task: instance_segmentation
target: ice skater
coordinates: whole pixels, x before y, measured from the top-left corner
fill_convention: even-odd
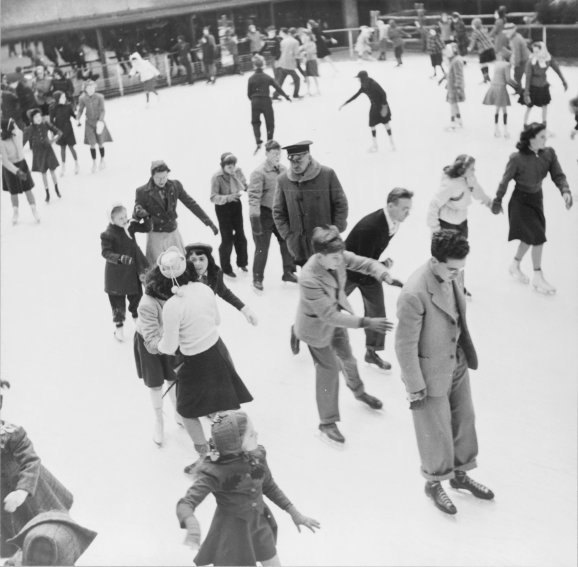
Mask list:
[[[148,107],[150,99],[150,95],[154,94],[158,101],[158,93],[156,89],[156,84],[157,78],[160,74],[157,68],[147,60],[142,58],[138,51],[130,55],[130,59],[131,69],[129,73],[129,77],[133,77],[137,73],[142,84],[146,99],[146,106]]]
[[[267,463],[265,448],[257,443],[257,433],[247,414],[243,410],[218,414],[214,419],[211,431],[216,460],[206,458],[197,470],[195,482],[177,503],[177,515],[181,528],[186,529],[185,544],[198,553],[194,559],[195,565],[250,565],[281,566],[276,548],[277,524],[262,496],[265,496],[290,515],[298,530],[303,525],[313,532],[321,527],[319,522],[300,513],[276,484]],[[201,529],[195,514],[196,509],[210,492],[216,497],[217,508],[207,535],[201,546]]]
[[[317,406],[320,420],[319,429],[323,437],[337,444],[342,444],[346,441],[335,423],[340,420],[339,407],[339,371],[343,373],[348,387],[357,400],[376,410],[381,409],[383,404],[380,400],[366,392],[350,345],[347,328],[364,328],[383,334],[392,328],[392,324],[384,317],[356,317],[344,292],[347,278],[346,269],[362,273],[380,281],[391,281],[388,269],[380,262],[357,255],[345,250],[345,245],[336,226],[315,227],[312,239],[313,254],[301,271],[298,282],[300,295],[294,326],[294,333],[297,339],[307,344],[315,366]]]
[[[430,56],[430,59],[433,70],[433,75],[429,78],[436,78],[437,74],[437,67],[439,67],[442,72],[442,78],[446,77],[446,74],[442,64],[444,44],[439,35],[437,28],[433,27],[428,30],[427,41],[427,50]]]
[[[472,21],[472,31],[470,43],[467,49],[469,53],[473,50],[477,50],[479,59],[479,62],[483,78],[483,83],[490,83],[490,78],[488,68],[488,64],[494,61],[496,57],[496,53],[494,49],[494,44],[485,29],[480,18],[474,18]]]
[[[105,122],[105,107],[104,96],[96,91],[96,84],[94,80],[90,79],[85,82],[84,91],[79,98],[77,113],[77,117],[79,128],[81,124],[80,121],[85,110],[86,112],[84,139],[84,143],[90,147],[90,152],[92,160],[92,173],[95,173],[99,166],[101,170],[105,168],[105,149],[104,144],[113,141]],[[100,163],[97,167],[97,161],[96,146],[98,145],[100,157]]]
[[[185,473],[194,473],[208,449],[200,418],[216,412],[240,408],[240,404],[247,403],[253,399],[237,372],[227,349],[219,335],[218,326],[220,320],[214,294],[210,287],[198,281],[194,268],[188,270],[185,256],[175,247],[171,247],[159,256],[157,263],[162,274],[172,282],[173,296],[167,300],[163,307],[163,334],[157,346],[159,352],[172,355],[179,349],[184,359],[177,372],[177,410],[183,419],[183,423],[194,444],[200,459],[185,468]]]
[[[398,323],[395,338],[395,348],[413,419],[421,463],[421,473],[426,478],[425,493],[443,513],[454,515],[457,510],[440,482],[449,478],[452,488],[470,491],[476,498],[487,500],[494,499],[494,492],[466,475],[468,471],[476,467],[478,447],[468,368],[477,369],[478,359],[467,324],[465,299],[462,286],[455,283],[464,267],[469,250],[467,239],[461,233],[451,230],[441,230],[434,233],[431,242],[431,259],[413,273],[403,287],[397,302]]]
[[[68,101],[67,96],[63,91],[55,91],[53,94],[55,100],[55,104],[51,111],[51,121],[63,134],[55,143],[60,146],[61,152],[61,170],[60,174],[62,178],[66,170],[66,149],[68,148],[74,160],[75,167],[74,170],[75,174],[79,173],[78,157],[75,149],[76,139],[71,120],[76,119],[76,115],[72,108],[72,104]]]
[[[247,322],[256,327],[258,320],[254,312],[226,286],[221,268],[216,264],[212,252],[213,249],[211,245],[198,242],[185,246],[185,255],[187,262],[191,263],[194,267],[198,281],[209,286],[218,297],[242,313],[247,321]]]
[[[578,131],[578,95],[569,101],[569,106],[570,110],[573,115],[575,123],[574,128],[571,130],[570,137],[573,141]]]
[[[199,42],[201,50],[203,67],[206,77],[206,84],[215,84],[217,70],[216,63],[217,47],[215,37],[210,32],[210,27],[206,25],[203,29],[202,36]]]
[[[225,275],[231,278],[237,278],[231,266],[231,254],[233,247],[235,248],[237,265],[243,273],[248,271],[248,265],[247,242],[244,231],[243,224],[241,197],[248,187],[243,171],[237,166],[237,158],[231,152],[226,152],[221,155],[219,171],[213,175],[211,182],[211,193],[210,200],[214,204],[221,234],[221,244],[219,248],[220,265]]]
[[[509,85],[517,91],[519,85],[515,81],[511,79],[511,68],[510,63],[505,60],[504,52],[500,52],[495,55],[497,60],[494,66],[493,74],[491,84],[483,100],[483,105],[495,106],[494,123],[495,129],[494,136],[499,138],[502,134],[499,124],[499,114],[502,113],[503,123],[503,134],[505,138],[509,138],[507,109],[510,104],[510,98],[506,87]]]
[[[51,144],[58,142],[63,133],[48,120],[43,120],[40,109],[33,109],[28,114],[31,122],[30,126],[26,127],[23,134],[23,146],[28,142],[32,151],[32,170],[41,173],[46,195],[45,202],[50,202],[50,194],[47,173],[49,170],[53,183],[55,192],[58,198],[61,198],[55,171],[58,168],[59,164]],[[52,138],[50,133],[55,134]]]
[[[356,255],[378,260],[401,225],[409,216],[412,206],[413,192],[403,188],[394,188],[388,194],[385,206],[365,216],[352,228],[345,241],[346,249]],[[371,276],[348,270],[345,288],[345,293],[348,297],[356,288],[360,290],[364,306],[364,317],[386,317],[385,299],[382,282]],[[391,370],[391,364],[379,356],[378,352],[385,349],[385,334],[376,332],[370,329],[365,329],[366,345],[365,361],[385,371]],[[401,287],[402,283],[389,277],[385,283]],[[389,258],[383,262],[387,268],[391,268],[393,261]]]
[[[29,204],[35,221],[40,223],[40,218],[37,211],[35,198],[32,192],[34,182],[24,156],[23,145],[23,134],[13,119],[2,119],[0,124],[1,130],[0,148],[2,159],[2,189],[10,193],[11,202],[13,209],[12,224],[17,224],[19,220],[19,194],[24,193]]]
[[[317,50],[313,34],[310,30],[304,30],[301,36],[302,42],[301,53],[305,66],[305,71],[304,73],[307,90],[307,94],[311,97],[311,82],[315,82],[315,95],[320,95],[319,82],[319,74],[318,67]]]
[[[151,224],[149,218],[138,221],[134,219],[129,220],[125,206],[118,204],[111,208],[109,217],[110,222],[107,228],[100,236],[102,255],[106,259],[105,272],[105,291],[109,298],[115,327],[114,334],[115,339],[120,342],[124,341],[124,323],[126,316],[126,300],[128,299],[128,308],[135,321],[138,315],[137,309],[142,295],[142,281],[149,264],[139,247],[134,237],[135,232],[149,232]]]
[[[449,61],[449,69],[446,77],[447,81],[447,94],[446,99],[450,106],[450,115],[451,119],[450,124],[445,130],[454,131],[458,128],[463,128],[463,124],[460,113],[459,104],[465,101],[465,85],[463,69],[463,62],[457,51],[457,44],[451,43],[445,47],[445,54]]]
[[[388,40],[392,43],[394,50],[394,55],[396,59],[396,67],[399,67],[403,65],[402,57],[404,49],[404,38],[408,35],[401,29],[397,25],[394,19],[390,19],[388,23],[389,28],[387,34]]]
[[[255,55],[252,59],[254,73],[249,78],[248,82],[247,95],[251,102],[251,122],[254,134],[256,145],[255,154],[261,149],[263,142],[261,134],[261,115],[265,119],[266,137],[267,141],[272,140],[274,136],[275,124],[274,112],[272,102],[270,95],[270,87],[274,88],[276,92],[291,102],[290,98],[283,90],[277,82],[277,81],[264,72],[265,58],[259,55]]]
[[[546,124],[532,123],[521,132],[519,141],[515,147],[519,150],[510,156],[503,176],[492,204],[492,213],[497,214],[503,211],[501,203],[511,180],[515,179],[515,188],[508,205],[509,232],[508,240],[520,240],[516,254],[509,269],[510,274],[518,281],[524,284],[530,283],[528,276],[521,271],[520,264],[527,251],[532,247],[532,260],[534,271],[532,286],[538,293],[551,294],[556,292],[555,287],[545,280],[542,271],[542,260],[543,246],[546,241],[546,225],[543,204],[542,182],[549,173],[554,183],[560,191],[568,211],[572,206],[573,201],[567,180],[553,148],[546,147]]]
[[[392,115],[385,91],[375,80],[369,77],[367,71],[361,70],[356,76],[360,81],[360,89],[351,97],[340,106],[339,110],[362,94],[366,94],[370,100],[369,123],[372,139],[372,144],[368,150],[375,153],[378,149],[376,127],[379,124],[384,124],[386,130],[390,141],[391,148],[395,151],[395,146],[392,135],[392,130],[390,124]]]
[[[137,374],[148,389],[155,419],[153,434],[153,442],[161,447],[164,441],[163,397],[168,394],[175,411],[175,420],[180,426],[184,426],[182,419],[176,410],[176,390],[173,385],[176,378],[175,368],[183,361],[181,355],[171,356],[159,352],[158,345],[162,336],[162,309],[165,303],[172,295],[172,282],[162,275],[159,266],[155,265],[146,273],[144,283],[144,294],[139,303],[137,311],[136,329],[133,339],[133,347]],[[167,386],[163,395],[163,385]]]
[[[365,26],[361,26],[356,41],[354,49],[358,59],[369,61],[373,61],[371,39],[373,32],[372,28]]]
[[[565,92],[568,87],[567,83],[558,64],[551,56],[543,42],[539,41],[532,44],[532,51],[526,67],[524,95],[523,103],[527,106],[524,117],[524,125],[527,125],[531,109],[535,106],[541,108],[542,112],[542,122],[547,126],[547,118],[548,106],[551,102],[551,98],[549,84],[547,78],[547,71],[551,67],[561,79]]]

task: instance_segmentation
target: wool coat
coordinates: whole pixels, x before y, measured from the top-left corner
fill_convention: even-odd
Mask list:
[[[397,303],[398,322],[395,337],[395,349],[401,371],[401,377],[409,394],[425,389],[430,397],[446,396],[451,387],[452,376],[456,366],[456,343],[462,347],[470,369],[477,369],[478,365],[477,355],[468,329],[466,317],[466,305],[463,287],[454,281],[452,285],[460,318],[456,319],[453,307],[445,294],[432,269],[430,260],[411,275],[402,290]]]
[[[295,336],[312,347],[321,348],[331,345],[335,327],[358,328],[362,325],[362,318],[355,315],[344,291],[347,278],[346,269],[369,275],[378,280],[382,280],[387,271],[384,265],[374,260],[360,256],[348,251],[344,251],[341,262],[333,274],[322,266],[317,255],[313,255],[302,268],[299,278],[300,297],[294,327]]]
[[[1,421],[0,425],[1,473],[1,495],[3,499],[14,490],[25,490],[29,495],[21,506],[12,513],[7,513],[2,503],[1,512],[1,522],[2,526],[0,548],[0,556],[5,557],[16,552],[16,547],[5,541],[16,535],[28,521],[40,513],[55,510],[69,510],[73,502],[73,496],[41,463],[26,432],[22,427]]]
[[[207,226],[212,227],[213,223],[206,213],[188,193],[184,189],[180,181],[176,180],[168,180],[163,189],[157,187],[151,177],[147,184],[137,188],[135,196],[135,210],[138,204],[151,216],[153,232],[174,232],[177,228],[177,201],[181,201],[189,210]],[[132,216],[137,217],[136,209]]]
[[[286,241],[289,251],[298,263],[304,263],[313,253],[311,242],[314,228],[328,224],[335,225],[341,233],[347,228],[348,202],[344,191],[334,170],[311,159],[311,162],[302,176],[296,176],[290,169],[278,176],[273,208],[273,216],[275,224],[282,238]]]
[[[134,238],[135,232],[150,232],[150,220],[146,219],[140,223],[135,221],[131,222],[128,229],[112,224],[101,234],[101,240],[102,256],[106,259],[105,274],[105,292],[112,295],[135,295],[141,293],[141,284],[138,276],[144,273],[150,265]],[[128,265],[121,263],[120,259],[123,254],[133,259],[133,263]]]

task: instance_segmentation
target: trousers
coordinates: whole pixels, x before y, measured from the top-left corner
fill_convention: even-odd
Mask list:
[[[256,142],[258,144],[262,144],[261,131],[261,115],[263,115],[266,129],[267,141],[272,140],[274,136],[274,130],[275,128],[274,115],[271,97],[256,97],[251,100],[251,122]]]
[[[293,97],[295,98],[299,96],[300,80],[299,76],[295,70],[291,70],[280,67],[279,70],[279,79],[278,81],[281,87],[282,87],[285,80],[288,75],[292,77],[294,84],[294,88]]]
[[[456,355],[457,362],[449,392],[445,396],[427,397],[423,406],[412,411],[421,463],[421,473],[426,479],[434,481],[453,478],[455,470],[466,471],[475,468],[478,449],[477,437],[475,427],[475,417],[471,395],[469,375],[466,358],[461,348],[458,345]]]
[[[113,315],[113,321],[117,327],[122,327],[126,318],[126,297],[128,300],[128,308],[133,318],[137,318],[138,314],[137,310],[142,296],[142,291],[141,293],[126,296],[124,295],[118,295],[108,294],[109,299]]]
[[[386,313],[383,288],[383,283],[372,278],[371,282],[365,283],[352,282],[349,279],[346,283],[344,292],[348,297],[356,288],[360,291],[363,300],[365,317],[385,317]],[[385,334],[378,333],[369,329],[365,329],[366,341],[366,348],[376,351],[384,350],[385,346]]]
[[[334,332],[330,346],[318,348],[307,345],[314,362],[316,374],[316,399],[321,424],[329,424],[340,421],[338,401],[339,389],[339,371],[343,373],[347,385],[352,391],[355,397],[359,397],[365,392],[364,385],[359,375],[356,360],[352,353],[347,330],[338,326]]]
[[[295,263],[287,248],[285,241],[278,232],[274,222],[271,209],[264,207],[260,207],[260,217],[262,229],[262,235],[253,235],[255,246],[255,251],[253,265],[253,279],[259,281],[263,281],[265,268],[267,261],[271,238],[272,234],[274,234],[279,244],[282,260],[284,272],[295,272]]]
[[[245,236],[243,227],[242,206],[241,201],[234,201],[223,205],[216,205],[215,209],[221,235],[221,244],[219,247],[219,254],[222,271],[226,273],[232,271],[230,257],[234,246],[237,258],[237,266],[245,268],[248,264],[247,241]]]

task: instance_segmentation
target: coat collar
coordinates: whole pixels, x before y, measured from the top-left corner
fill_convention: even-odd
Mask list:
[[[443,290],[442,285],[438,280],[434,272],[430,261],[427,266],[426,274],[427,274],[426,282],[427,290],[432,296],[432,303],[447,314],[452,320],[455,320],[455,313],[449,296]],[[459,313],[463,320],[465,313],[465,305],[463,305],[463,297],[459,292],[455,281],[449,283],[456,299]]]
[[[294,174],[291,168],[288,168],[287,173],[288,179],[294,182],[302,182],[311,180],[317,177],[321,170],[321,165],[315,160],[312,157],[310,163],[302,176],[298,176]]]

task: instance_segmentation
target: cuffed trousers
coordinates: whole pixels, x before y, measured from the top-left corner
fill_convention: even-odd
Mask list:
[[[134,319],[138,316],[137,310],[142,296],[142,292],[139,293],[126,296],[122,295],[107,294],[111,305],[113,317],[113,321],[117,327],[122,327],[126,318],[126,299],[128,299],[128,309]]]
[[[421,473],[427,480],[442,480],[453,478],[455,470],[466,471],[475,468],[478,449],[477,437],[475,427],[475,417],[471,395],[469,376],[466,357],[459,345],[456,352],[457,363],[450,390],[446,396],[434,397],[427,397],[423,407],[412,411],[421,463]]]
[[[321,424],[329,424],[340,421],[338,402],[339,386],[339,371],[344,374],[346,384],[352,391],[355,397],[361,396],[365,391],[363,383],[360,378],[357,366],[357,362],[352,353],[347,330],[343,328],[337,327],[334,332],[331,344],[326,347],[316,347],[308,346],[314,362],[316,374],[316,396],[319,415]]]

